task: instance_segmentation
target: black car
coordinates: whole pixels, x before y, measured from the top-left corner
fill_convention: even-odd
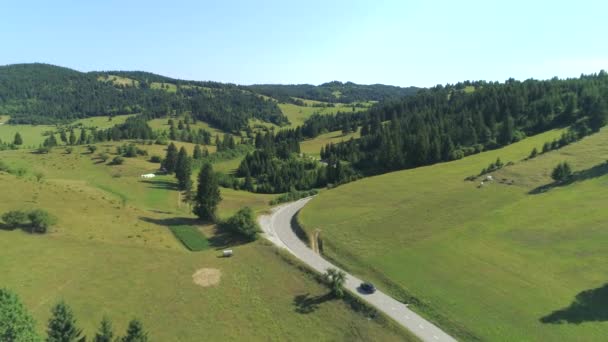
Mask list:
[[[365,282],[360,285],[360,289],[364,292],[370,294],[374,293],[376,290],[375,286],[371,283],[367,282]]]

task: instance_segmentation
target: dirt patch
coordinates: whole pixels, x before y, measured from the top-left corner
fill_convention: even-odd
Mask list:
[[[207,287],[219,284],[221,276],[221,271],[217,269],[211,268],[201,268],[192,275],[193,281],[196,284],[203,287]]]

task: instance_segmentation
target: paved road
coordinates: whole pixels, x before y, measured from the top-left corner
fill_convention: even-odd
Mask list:
[[[264,232],[265,237],[279,247],[287,249],[299,259],[320,273],[324,273],[327,269],[332,267],[337,268],[312,250],[297,237],[292,228],[291,223],[292,219],[297,213],[311,198],[306,198],[274,208],[271,214],[260,217],[259,222]],[[345,288],[363,299],[393,319],[424,341],[456,341],[450,336],[434,325],[407,308],[407,306],[378,290],[372,294],[361,294],[358,289],[362,281],[347,273]]]

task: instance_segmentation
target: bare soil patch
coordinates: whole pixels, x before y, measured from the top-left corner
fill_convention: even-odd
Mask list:
[[[201,268],[192,275],[193,281],[196,284],[203,287],[207,287],[219,284],[221,277],[221,271],[217,269],[211,268]]]

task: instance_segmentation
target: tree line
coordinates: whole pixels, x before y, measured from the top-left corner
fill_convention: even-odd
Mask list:
[[[280,125],[287,123],[287,118],[282,114],[275,101],[266,99],[259,95],[235,86],[212,82],[208,84],[199,82],[178,81],[147,73],[132,73],[139,79],[128,86],[117,85],[97,79],[109,74],[101,73],[83,73],[70,69],[44,64],[17,64],[0,67],[0,110],[4,113],[11,115],[10,123],[21,124],[47,124],[64,123],[76,119],[94,116],[128,114],[147,112],[157,117],[176,114],[192,113],[192,117],[209,122],[221,129],[234,132],[245,129],[250,118],[255,118]],[[153,80],[168,82],[176,82],[177,92],[171,92],[161,89],[153,89],[150,85]]]
[[[501,147],[520,140],[527,136],[558,127],[569,125],[575,126],[578,135],[595,132],[607,122],[608,74],[602,70],[599,74],[584,75],[579,78],[562,80],[556,78],[544,81],[528,80],[521,82],[510,79],[504,83],[492,82],[467,82],[454,85],[439,86],[426,90],[419,91],[416,95],[377,105],[362,116],[352,118],[362,123],[360,139],[325,146],[321,152],[324,160],[335,158],[346,161],[365,174],[374,174],[432,164],[437,162],[459,159],[470,154]],[[329,123],[338,121],[337,116],[334,121],[325,119]]]
[[[9,290],[0,288],[0,341],[26,341],[31,342],[43,340],[36,330],[35,321],[16,294]],[[47,324],[45,342],[70,342],[85,341],[86,337],[81,329],[71,308],[64,301],[60,301],[51,308],[51,317]],[[95,342],[148,342],[148,334],[144,329],[141,321],[134,319],[129,322],[127,330],[123,336],[116,336],[109,317],[103,317],[98,330],[91,340]]]

